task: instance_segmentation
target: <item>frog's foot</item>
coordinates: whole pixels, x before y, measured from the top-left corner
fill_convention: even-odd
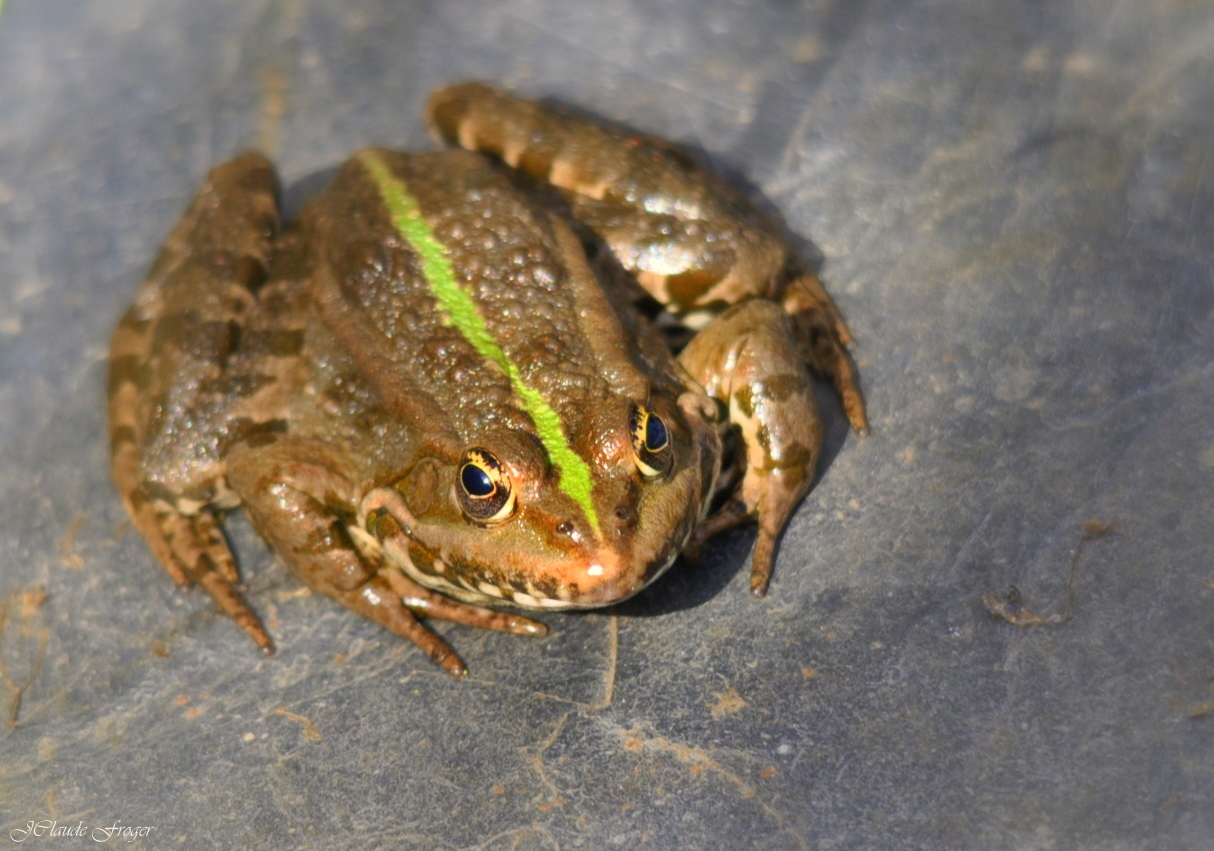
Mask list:
[[[789,519],[809,487],[812,479],[812,469],[789,467],[766,470],[748,469],[742,485],[741,496],[743,503],[749,507],[753,505],[758,518],[759,529],[752,557],[751,592],[756,597],[765,596],[772,575],[776,546]]]
[[[711,395],[728,406],[730,423],[739,430],[745,447],[744,472],[740,485],[721,511],[703,523],[692,536],[694,545],[748,517],[758,516],[759,531],[752,559],[751,591],[757,596],[765,594],[770,579],[776,544],[793,511],[810,487],[823,439],[823,429],[813,393],[812,383],[794,339],[788,315],[774,302],[757,299],[730,308],[702,331],[680,355],[680,361]]]
[[[479,627],[521,634],[542,636],[548,631],[544,625],[526,618],[490,610],[450,600],[417,584],[392,567],[385,567],[359,587],[332,595],[344,606],[414,644],[449,674],[458,677],[466,676],[469,671],[448,644],[418,620],[418,615]]]
[[[690,561],[698,561],[703,544],[713,537],[720,533],[749,521],[752,516],[744,501],[734,494],[714,513],[697,526],[681,553],[684,558]]]
[[[408,640],[428,655],[430,659],[456,678],[466,676],[468,670],[449,645],[440,637],[422,625],[389,582],[384,577],[374,576],[361,586],[344,592],[330,595],[347,608],[378,624],[401,638]]]
[[[856,372],[846,348],[852,337],[841,315],[816,276],[805,271],[790,282],[784,294],[783,305],[792,320],[804,359],[811,369],[827,377],[832,383],[840,397],[846,415],[854,430],[863,436],[869,432],[864,401],[859,388]]]
[[[239,577],[234,558],[214,514],[205,509],[192,516],[171,510],[157,511],[152,502],[147,500],[142,489],[137,489],[126,500],[135,525],[148,542],[154,554],[169,575],[181,586],[201,585],[223,612],[242,628],[266,655],[274,653],[273,642],[258,617],[245,601],[238,590]]]

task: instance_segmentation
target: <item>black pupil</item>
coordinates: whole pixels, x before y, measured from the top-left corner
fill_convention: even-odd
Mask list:
[[[645,431],[645,440],[646,448],[651,451],[657,451],[661,449],[666,445],[668,438],[666,427],[660,418],[654,415],[647,416]]]
[[[495,489],[493,481],[485,471],[473,464],[465,464],[461,472],[461,482],[466,492],[470,495],[476,497],[485,497],[491,495]]]

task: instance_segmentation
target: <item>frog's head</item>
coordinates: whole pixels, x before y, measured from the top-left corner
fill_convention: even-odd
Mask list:
[[[651,389],[643,401],[613,395],[578,418],[578,439],[556,447],[541,431],[488,430],[452,457],[426,456],[388,486],[372,489],[361,502],[360,517],[366,531],[379,540],[386,556],[420,583],[468,602],[508,601],[526,608],[587,608],[607,605],[631,597],[663,573],[673,562],[706,511],[719,471],[720,441],[709,419],[712,404],[700,391],[672,388],[668,393]]]

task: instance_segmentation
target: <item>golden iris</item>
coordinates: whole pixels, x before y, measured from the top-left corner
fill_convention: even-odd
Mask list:
[[[464,452],[458,475],[459,487],[457,491],[462,510],[473,520],[483,523],[490,523],[504,520],[512,514],[515,506],[515,496],[509,474],[497,458],[486,449],[470,448]]]

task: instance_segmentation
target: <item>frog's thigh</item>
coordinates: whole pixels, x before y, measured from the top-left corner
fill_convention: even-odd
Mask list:
[[[738,490],[717,519],[709,518],[702,534],[710,534],[746,516],[758,514],[759,528],[753,559],[751,586],[756,595],[764,594],[771,575],[775,544],[794,510],[811,485],[823,439],[823,427],[814,397],[811,379],[803,363],[786,314],[777,304],[764,300],[749,301],[727,311],[697,335],[680,355],[680,361],[711,395],[728,406],[730,422],[740,429],[745,447],[746,470]]]
[[[432,95],[427,112],[432,127],[449,142],[494,155],[532,177],[565,190],[574,216],[610,245],[618,260],[655,299],[681,313],[735,303],[751,296],[776,296],[789,252],[782,234],[756,209],[699,164],[664,140],[611,127],[471,82],[441,90]]]
[[[420,624],[385,578],[381,577],[355,544],[339,514],[354,515],[353,485],[339,471],[347,466],[333,449],[322,442],[287,436],[254,446],[245,442],[233,448],[228,455],[229,481],[242,498],[253,525],[279,556],[310,588],[327,596],[403,638],[414,643],[451,674],[462,675],[467,671],[444,641]]]

